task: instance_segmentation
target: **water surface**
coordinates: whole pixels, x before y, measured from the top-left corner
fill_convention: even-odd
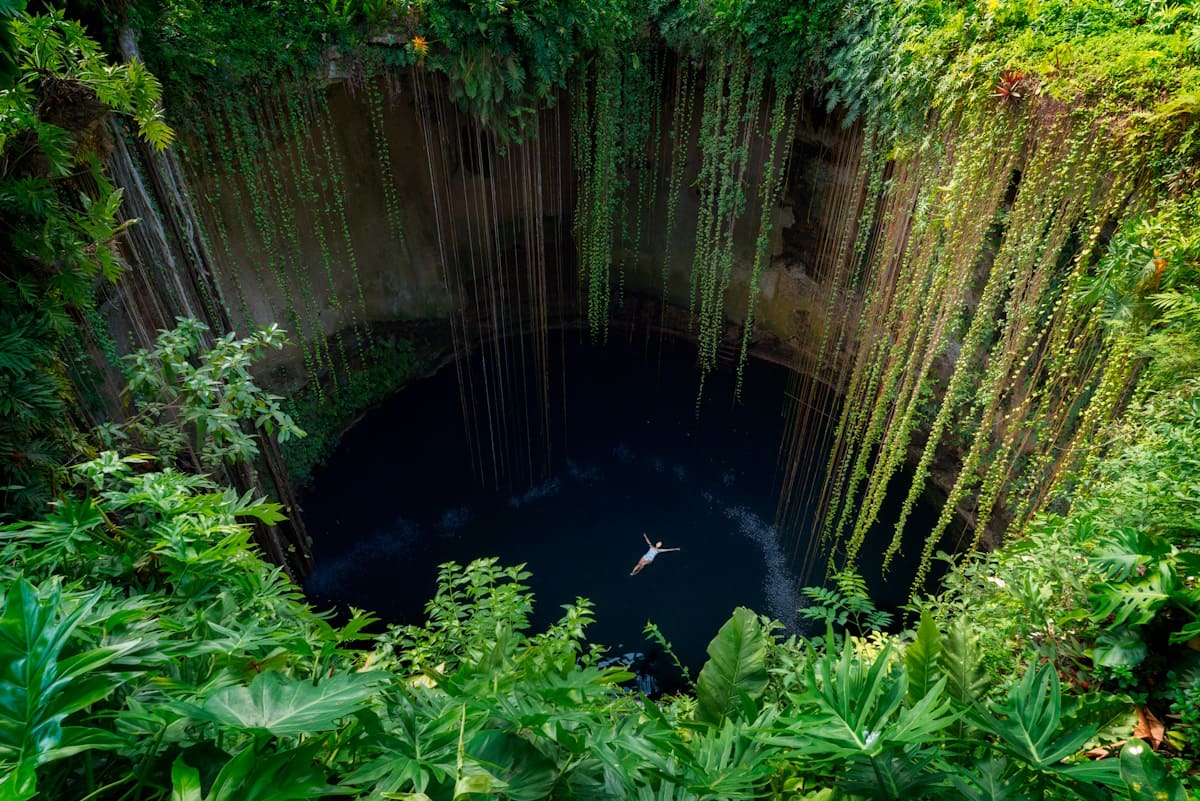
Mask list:
[[[452,366],[396,394],[352,428],[302,501],[312,540],[316,569],[306,588],[315,600],[369,609],[390,622],[419,623],[435,587],[438,564],[497,555],[503,564],[526,563],[535,597],[534,631],[560,617],[562,605],[584,596],[595,604],[596,621],[588,636],[618,653],[648,653],[661,664],[661,655],[642,638],[643,626],[653,620],[694,675],[705,659],[705,646],[736,606],[746,606],[795,627],[799,599],[790,559],[795,545],[772,527],[778,495],[775,460],[783,431],[782,404],[787,372],[774,365],[750,364],[741,404],[733,403],[732,374],[719,374],[709,379],[699,417],[696,412],[697,375],[694,346],[678,341],[626,341],[615,331],[608,346],[594,346],[572,334],[554,338],[551,352],[566,362],[565,413],[561,376],[554,370],[548,473],[538,470],[547,453],[536,423],[526,432],[523,407],[507,412],[505,437],[480,426],[474,471],[464,431],[457,372]],[[643,535],[682,551],[663,554],[637,576],[628,575],[646,548]],[[494,487],[493,445],[513,466]],[[911,568],[900,567],[893,591],[906,589]],[[527,402],[511,389],[506,395],[518,405]],[[482,387],[482,371],[475,371],[475,389]]]

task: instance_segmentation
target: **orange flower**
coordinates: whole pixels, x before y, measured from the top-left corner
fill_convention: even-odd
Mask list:
[[[418,55],[423,57],[428,53],[429,47],[428,43],[425,37],[421,36],[415,36],[411,41],[412,47]]]

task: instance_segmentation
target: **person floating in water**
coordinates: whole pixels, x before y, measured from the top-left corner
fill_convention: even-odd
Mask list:
[[[639,560],[637,564],[630,574],[632,576],[638,574],[643,568],[651,563],[659,553],[676,551],[680,551],[680,548],[663,548],[661,540],[655,543],[651,543],[646,533],[642,534],[649,548],[649,549]]]

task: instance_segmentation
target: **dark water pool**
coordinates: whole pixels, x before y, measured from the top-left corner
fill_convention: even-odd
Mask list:
[[[589,638],[623,652],[657,653],[642,638],[646,621],[655,622],[693,674],[704,661],[706,645],[736,606],[744,605],[794,626],[799,600],[790,560],[795,544],[781,539],[772,525],[777,501],[776,462],[783,429],[782,408],[786,371],[773,365],[753,364],[747,369],[743,404],[732,404],[732,375],[711,377],[697,420],[695,346],[678,341],[614,341],[598,347],[567,333],[552,343],[556,366],[565,354],[565,393],[557,365],[552,375],[552,432],[548,473],[498,489],[482,485],[468,453],[456,370],[451,366],[395,395],[348,432],[303,499],[304,516],[314,543],[315,571],[305,588],[317,603],[365,607],[390,622],[422,622],[424,605],[434,592],[438,563],[498,555],[503,564],[527,563],[535,596],[535,631],[558,618],[563,605],[582,595],[595,603],[596,620]],[[476,423],[482,447],[475,452],[489,474],[493,441],[499,442],[519,475],[546,455],[540,434],[523,431],[524,415],[510,411],[506,444]],[[628,575],[646,548],[642,533],[682,551],[663,554],[635,578]],[[892,601],[907,589],[911,567],[893,569]]]

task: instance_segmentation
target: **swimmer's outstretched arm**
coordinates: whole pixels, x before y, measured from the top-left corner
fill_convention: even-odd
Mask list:
[[[648,536],[644,531],[643,536],[648,546],[653,547],[653,543],[649,540]]]
[[[668,552],[679,551],[682,549],[678,547],[674,547],[676,548],[665,548],[659,549],[658,548],[659,552]]]

